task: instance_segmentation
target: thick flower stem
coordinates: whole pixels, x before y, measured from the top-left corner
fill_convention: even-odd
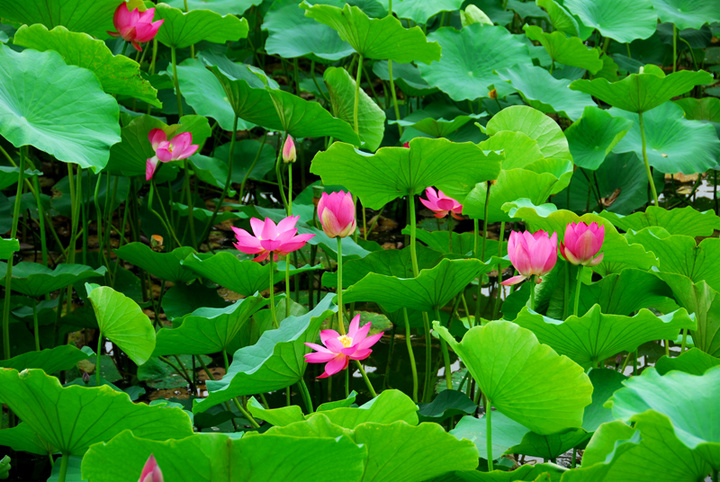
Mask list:
[[[96,377],[96,387],[99,387],[101,384],[101,373],[100,375],[101,367],[101,363],[102,343],[103,337],[102,332],[99,332],[98,335],[99,338],[96,356],[96,365],[95,369]]]
[[[377,397],[378,396],[364,369],[362,365],[359,360],[353,360],[355,361],[364,380],[373,398]]]
[[[418,277],[419,273],[419,268],[417,256],[416,237],[417,228],[416,223],[416,212],[414,199],[414,195],[409,192],[407,197],[408,201],[408,215],[410,223],[410,247],[411,259],[414,277]]]
[[[232,398],[233,401],[238,409],[242,414],[248,421],[251,426],[256,429],[261,427],[259,424],[245,408],[240,401],[237,400],[237,398]]]
[[[275,307],[274,292],[274,252],[270,252],[269,257],[269,290],[270,306],[273,322],[276,329],[280,327],[277,319]]]
[[[400,116],[397,98],[394,81],[393,72],[393,61],[388,59],[388,69],[389,77],[390,89],[396,120],[400,120]],[[403,128],[398,123],[397,127],[398,127],[399,136],[402,137],[403,132]]]
[[[651,169],[647,155],[646,137],[645,133],[643,116],[642,112],[639,112],[638,115],[640,131],[641,135],[643,160],[648,178],[655,205],[658,206],[659,204],[658,196],[653,179]]]
[[[403,313],[405,326],[405,330],[406,344],[411,365],[411,369],[413,384],[412,398],[415,403],[419,402],[418,401],[418,379],[417,368],[413,350],[411,336],[409,320],[407,310],[407,308],[403,308]]]
[[[492,433],[491,414],[492,410],[490,400],[485,396],[483,396],[484,404],[485,408],[486,426],[486,454],[489,472],[494,470],[493,464],[492,447]]]
[[[232,181],[234,150],[237,135],[238,117],[234,116],[232,132],[229,149],[228,160],[228,172],[223,190],[220,197],[206,226],[204,229],[200,239],[205,239],[213,225],[217,215],[226,197]],[[241,197],[239,201],[243,201]]]
[[[61,463],[58,475],[58,482],[65,482],[68,468],[69,464],[69,460],[70,454],[63,452],[60,461]]]
[[[573,313],[575,316],[579,316],[579,306],[580,294],[582,283],[583,265],[579,265],[578,268],[576,280],[576,286]]]
[[[290,316],[290,299],[291,301],[290,292],[290,271],[289,256],[286,256],[285,263],[286,268],[285,271],[285,278],[286,304],[285,302],[286,309],[285,316],[286,318]]]
[[[483,235],[481,252],[479,257],[480,261],[484,262],[485,258],[487,234],[490,193],[491,184],[488,180],[486,183],[486,197],[484,206]],[[478,282],[476,296],[475,323],[479,323],[480,317],[480,308],[482,292],[483,275],[480,275]]]
[[[363,54],[359,54],[356,80],[355,93],[353,111],[354,131],[359,135],[359,107],[360,87],[362,70],[363,62]]]
[[[440,338],[440,343],[444,364],[446,384],[448,390],[453,390],[451,367],[449,353],[448,349],[447,344],[443,338]],[[440,311],[438,307],[435,307],[435,313],[437,321],[442,324],[442,321]]]
[[[298,385],[300,389],[300,392],[307,409],[308,413],[313,413],[314,409],[309,391],[307,386],[304,380],[304,378],[300,378]]]
[[[343,277],[342,268],[343,264],[342,253],[342,237],[336,237],[337,241],[337,286],[338,308],[338,319],[339,331],[342,336],[346,335],[344,324],[344,311],[342,295],[343,297]]]
[[[173,78],[173,82],[176,94],[178,113],[179,118],[183,117],[182,97],[179,85],[179,81],[177,73],[176,50],[174,46],[171,46],[171,63]]]

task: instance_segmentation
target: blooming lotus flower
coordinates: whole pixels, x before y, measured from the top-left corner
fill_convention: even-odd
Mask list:
[[[564,241],[560,243],[560,252],[567,261],[575,265],[591,266],[595,266],[602,261],[604,253],[600,252],[604,239],[605,230],[603,226],[594,222],[588,225],[582,222],[577,223],[569,223],[566,228],[564,236]]]
[[[134,48],[138,51],[143,50],[138,43],[143,43],[153,39],[157,33],[159,28],[163,24],[164,19],[153,22],[155,8],[150,8],[141,13],[138,8],[130,11],[127,3],[123,1],[117,8],[114,13],[113,22],[117,32],[106,31],[108,34],[114,37],[121,37],[126,41],[131,42]]]
[[[324,373],[317,378],[326,378],[346,368],[351,360],[362,360],[368,357],[372,352],[371,348],[382,336],[383,332],[367,337],[371,326],[370,322],[359,328],[360,317],[358,313],[351,321],[347,335],[341,335],[335,330],[323,330],[320,334],[320,338],[324,346],[312,343],[304,343],[309,347],[317,351],[305,355],[306,361],[310,363],[326,363]]]
[[[251,218],[250,222],[254,235],[250,235],[246,230],[233,227],[236,237],[235,247],[242,252],[249,254],[258,254],[254,261],[260,262],[266,260],[271,252],[275,261],[281,255],[285,255],[303,247],[308,240],[315,236],[314,234],[304,234],[296,235],[297,231],[295,226],[300,216],[289,216],[282,220],[277,225],[267,217],[264,222],[256,218]]]
[[[184,159],[193,155],[200,146],[192,144],[192,134],[188,132],[181,133],[175,136],[172,141],[168,141],[166,134],[162,129],[152,129],[148,135],[149,140],[156,154],[151,158],[147,159],[146,168],[146,180],[149,181],[153,176],[157,168],[159,162],[166,162]]]
[[[503,285],[514,285],[534,275],[538,275],[537,282],[541,281],[540,277],[552,270],[557,260],[557,233],[553,233],[551,237],[545,232],[541,230],[534,233],[527,232],[511,232],[508,243],[508,255],[512,264],[520,274],[502,282]]]
[[[291,163],[295,162],[297,158],[295,145],[292,136],[288,135],[285,140],[282,151],[282,158],[284,163]]]
[[[440,190],[436,191],[432,187],[428,187],[425,192],[428,199],[426,200],[420,197],[420,200],[426,207],[434,212],[436,218],[443,218],[450,212],[455,219],[463,219],[460,215],[462,211],[462,205],[454,199],[447,196]]]
[[[163,482],[163,475],[153,455],[151,454],[145,464],[138,482]]]
[[[317,207],[318,215],[324,232],[331,238],[340,237],[345,237],[354,232],[356,228],[355,205],[351,194],[342,191],[329,194],[323,192]]]

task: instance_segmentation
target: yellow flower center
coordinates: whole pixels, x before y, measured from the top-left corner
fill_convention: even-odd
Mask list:
[[[352,346],[353,340],[352,338],[346,335],[343,335],[338,337],[338,339],[345,348]]]

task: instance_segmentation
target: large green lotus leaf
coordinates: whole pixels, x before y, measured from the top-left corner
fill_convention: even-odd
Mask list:
[[[147,315],[143,312],[136,302],[122,294],[107,286],[93,288],[89,293],[88,297],[92,304],[101,334],[109,339],[125,352],[129,358],[139,365],[148,361],[154,350],[156,341],[155,330]]]
[[[679,172],[690,174],[704,171],[717,165],[717,160],[720,155],[720,141],[713,126],[702,121],[687,120],[683,116],[682,108],[673,102],[668,102],[643,115],[649,164],[662,172],[672,173]],[[614,108],[609,110],[612,115],[633,121],[633,125],[628,133],[614,148],[614,152],[635,152],[640,158],[642,154],[642,139],[637,115]]]
[[[378,304],[388,311],[393,312],[403,308],[409,308],[429,312],[441,308],[466,287],[477,276],[491,270],[492,266],[487,265],[476,259],[456,260],[444,259],[432,269],[422,270],[417,278],[400,278],[374,273],[370,273],[346,290],[344,296],[344,302],[365,301],[372,301]]]
[[[698,245],[693,237],[684,235],[671,235],[661,228],[646,228],[634,233],[625,236],[632,242],[641,244],[656,255],[659,261],[658,267],[661,272],[681,274],[689,278],[694,282],[704,281],[715,290],[720,289],[720,238],[706,238]]]
[[[426,24],[431,17],[442,12],[451,12],[460,9],[463,3],[463,0],[440,0],[432,2],[413,0],[403,0],[392,3],[393,11],[400,18],[409,19],[418,24]],[[390,6],[388,0],[378,0],[386,9]]]
[[[58,264],[53,270],[38,263],[26,262],[21,262],[13,267],[11,289],[24,295],[38,297],[66,287],[72,284],[86,279],[104,276],[106,271],[104,267],[94,270],[89,266],[77,264]],[[5,272],[8,264],[0,261],[0,271]],[[5,277],[0,279],[0,286],[5,286]]]
[[[327,61],[336,61],[348,56],[354,52],[353,48],[339,37],[338,33],[330,27],[305,16],[303,10],[299,8],[297,0],[279,0],[272,3],[264,18],[262,29],[268,31],[268,36],[264,46],[268,54],[280,56],[284,58],[293,58],[312,55]],[[338,1],[334,2],[326,1],[326,3],[341,7],[342,3]]]
[[[178,78],[182,94],[186,102],[200,115],[211,117],[216,120],[225,131],[232,131],[235,114],[221,83],[212,72],[207,69],[202,61],[195,59],[186,59],[177,66]],[[238,129],[243,130],[251,128],[253,124],[240,119],[238,123]]]
[[[183,260],[182,265],[194,271],[199,275],[235,292],[247,296],[252,296],[254,293],[268,289],[269,285],[270,268],[269,264],[262,265],[249,259],[241,260],[231,252],[223,251],[206,258],[201,258],[196,255],[192,255]],[[276,283],[284,279],[285,271],[274,270],[274,282]],[[291,275],[314,269],[317,267],[290,268]]]
[[[411,255],[408,249],[400,250],[383,250],[375,251],[360,259],[355,259],[345,262],[343,266],[343,287],[346,288],[356,283],[370,273],[400,278],[413,278],[413,273]],[[434,268],[443,258],[440,253],[419,245],[417,251],[418,268],[422,270]],[[337,287],[337,277],[336,273],[325,272],[322,279],[324,287]]]
[[[330,67],[323,73],[323,79],[327,86],[334,116],[352,125],[354,121],[354,96],[356,83],[344,68]],[[363,148],[370,151],[375,151],[383,141],[386,114],[364,90],[360,89],[358,103],[358,121],[359,135]]]
[[[579,37],[583,41],[587,40],[595,29],[585,26],[577,16],[570,13],[562,4],[555,0],[536,0],[536,4],[546,10],[553,26],[557,30],[565,33],[572,37],[573,36]]]
[[[40,455],[51,456],[59,449],[40,437],[28,424],[21,422],[17,426],[0,430],[0,445],[8,447],[16,451],[27,452]]]
[[[698,85],[708,84],[713,81],[712,75],[704,71],[693,71],[687,70],[676,72],[666,76],[662,70],[653,65],[646,65],[642,73],[632,74],[617,82],[609,82],[606,78],[585,79],[577,80],[570,84],[570,89],[577,90],[587,93],[614,107],[633,113],[643,113],[655,108],[677,96],[684,94]],[[631,17],[629,21],[635,21]],[[648,134],[651,129],[647,129]]]
[[[717,291],[710,287],[706,281],[695,283],[686,275],[671,273],[661,272],[656,275],[667,283],[672,290],[676,299],[680,305],[696,315],[697,329],[691,332],[695,347],[715,357],[720,357],[720,298]]]
[[[169,281],[175,283],[187,283],[197,278],[197,274],[192,270],[185,267],[182,263],[183,260],[195,252],[193,248],[186,246],[179,247],[168,253],[164,253],[153,251],[149,246],[139,242],[124,244],[121,248],[114,250],[119,258],[136,266],[144,270],[162,280]]]
[[[155,155],[147,135],[152,129],[157,128],[164,130],[169,138],[183,132],[190,132],[194,143],[200,145],[201,150],[203,144],[210,136],[212,132],[207,118],[199,115],[191,115],[180,117],[180,124],[167,125],[158,119],[148,115],[143,115],[134,119],[126,126],[122,128],[122,141],[111,148],[109,161],[106,170],[114,175],[131,176],[144,176],[146,169],[146,160]],[[153,178],[158,184],[175,178],[179,163],[169,163],[160,167]]]
[[[568,37],[563,31],[556,31],[551,33],[543,32],[540,27],[533,25],[525,25],[523,28],[527,37],[531,40],[539,42],[547,51],[553,61],[562,64],[588,70],[593,76],[602,69],[603,63],[599,58],[600,51],[596,49],[590,49],[584,44],[580,38],[574,36]]]
[[[308,480],[328,482],[359,480],[363,472],[367,449],[360,447],[347,437],[330,438],[324,437],[297,437],[267,434],[238,438],[227,434],[215,433],[199,433],[180,440],[154,441],[137,437],[129,430],[106,443],[93,446],[83,459],[83,475],[91,482],[126,482],[139,476],[148,457],[152,454],[162,471],[165,480],[177,482],[209,482],[243,480],[263,481],[280,480]],[[341,462],[332,470],[319,470],[319,460],[327,459]]]
[[[720,218],[712,211],[700,212],[690,206],[670,210],[657,206],[650,206],[643,212],[637,212],[627,216],[618,215],[610,212],[604,211],[599,215],[611,221],[616,227],[625,231],[639,231],[647,227],[658,226],[662,227],[671,235],[683,235],[696,237],[700,236],[705,237],[711,236],[716,229],[720,230]]]
[[[556,433],[565,429],[581,426],[584,407],[591,403],[592,384],[582,368],[565,356],[560,356],[549,347],[540,343],[532,332],[513,323],[501,320],[470,329],[459,344],[447,330],[437,322],[433,322],[433,327],[459,356],[477,382],[479,387],[497,410],[541,435]]]
[[[115,391],[107,386],[92,388],[72,386],[63,389],[57,378],[47,375],[41,370],[27,370],[20,372],[10,369],[0,370],[0,399],[45,443],[66,454],[83,455],[90,445],[109,440],[124,430],[131,430],[138,436],[156,440],[185,437],[192,434],[192,424],[187,414],[179,408],[157,407],[132,403],[127,394]]]
[[[507,203],[514,201],[521,197],[530,199],[534,203],[538,204],[546,201],[559,179],[549,173],[540,173],[525,169],[511,169],[501,171],[497,178],[496,183],[492,185],[487,217],[489,222],[509,221],[513,219],[501,207]],[[473,218],[485,219],[485,207],[487,196],[487,183],[478,183],[463,201],[463,213]]]
[[[720,365],[720,359],[712,356],[696,348],[692,348],[677,357],[670,357],[664,356],[657,361],[655,367],[660,375],[664,375],[670,371],[675,370],[694,375],[702,375],[710,368]]]
[[[675,436],[687,447],[703,457],[708,464],[712,465],[714,470],[720,470],[720,413],[715,409],[718,396],[720,396],[720,367],[713,367],[700,376],[674,371],[662,376],[653,368],[646,369],[642,374],[624,382],[625,388],[616,392],[610,402],[615,417],[627,420],[637,420],[636,416],[647,410],[654,410],[666,416],[671,421]]]
[[[36,368],[41,369],[46,373],[51,374],[60,371],[69,370],[75,367],[79,361],[87,359],[90,355],[84,351],[80,350],[73,345],[61,345],[51,349],[45,349],[40,351],[28,352],[9,359],[0,361],[0,367],[7,368],[12,368],[20,371],[25,369]]]
[[[217,353],[230,348],[238,334],[256,311],[266,304],[267,300],[257,295],[240,300],[225,308],[200,308],[181,319],[181,325],[175,329],[163,328],[158,331],[154,356],[185,354],[197,355]]]
[[[536,457],[541,457],[547,460],[555,459],[575,447],[583,445],[583,443],[590,439],[591,435],[582,428],[578,428],[561,433],[549,435],[540,435],[534,432],[529,431],[525,434],[520,443],[509,448],[509,453],[521,454]]]
[[[210,10],[193,10],[186,12],[162,3],[156,5],[155,20],[165,19],[155,38],[159,42],[169,47],[182,48],[188,47],[201,41],[205,41],[222,44],[228,41],[235,41],[247,37],[249,30],[248,22],[233,15],[222,16]]]
[[[596,170],[592,171],[582,168],[576,170],[567,189],[555,196],[552,200],[558,207],[578,212],[587,212],[605,209],[624,214],[629,214],[642,207],[648,203],[648,177],[643,163],[634,152],[620,154],[610,153]],[[657,189],[662,189],[664,182],[662,175],[659,171],[652,176]]]
[[[707,97],[700,99],[689,97],[687,97],[673,101],[682,107],[685,113],[685,118],[693,120],[706,120],[715,123],[720,123],[720,99],[713,97]]]
[[[305,417],[300,406],[293,405],[275,408],[266,408],[259,402],[254,397],[250,397],[248,401],[248,410],[254,418],[266,421],[274,426],[285,426],[297,422],[305,421]]]
[[[698,453],[687,448],[675,435],[670,420],[660,413],[650,410],[635,417],[635,429],[619,421],[603,424],[594,435],[583,455],[583,468],[567,471],[562,478],[562,482],[601,482],[605,481],[630,482],[641,480],[651,480],[661,482],[693,481],[703,480],[712,468]]]
[[[328,316],[337,311],[337,307],[332,304],[333,294],[328,294],[313,310],[302,316],[291,316],[283,320],[279,328],[264,332],[256,344],[237,350],[233,356],[233,361],[227,373],[222,380],[206,382],[209,392],[208,397],[199,402],[195,400],[193,406],[193,413],[201,413],[214,406],[238,396],[251,395],[285,388],[298,381],[304,375],[307,364],[303,356],[310,350],[303,343],[315,341],[321,324]]]
[[[438,87],[456,101],[473,100],[487,96],[492,84],[498,83],[499,79],[493,71],[531,62],[526,44],[511,34],[503,27],[472,24],[459,31],[449,27],[441,28],[429,35],[430,39],[438,42],[442,48],[442,58],[433,64],[419,66],[422,77],[432,86]]]
[[[573,159],[575,165],[587,169],[596,170],[602,164],[606,157],[631,128],[632,122],[624,118],[614,117],[606,111],[595,106],[586,106],[581,117],[565,130],[565,133]]]
[[[650,0],[661,22],[666,22],[673,23],[680,30],[689,28],[696,29],[700,29],[704,24],[720,21],[720,3],[713,0]]]
[[[399,421],[412,425],[418,425],[417,406],[412,399],[399,390],[390,389],[384,391],[376,398],[359,407],[340,407],[308,415],[306,419],[311,420],[321,414],[334,424],[347,429],[355,429],[361,425],[367,423],[388,424]]]
[[[392,16],[381,18],[369,18],[360,8],[346,4],[342,9],[331,5],[311,5],[304,1],[299,6],[305,10],[305,15],[314,19],[320,23],[327,25],[337,31],[341,39],[349,43],[355,51],[365,58],[384,60],[390,60],[403,63],[416,62],[422,62],[427,64],[440,59],[441,47],[436,42],[428,41],[420,27],[404,28],[399,20]]]
[[[110,146],[119,142],[118,105],[114,98],[104,92],[96,76],[88,70],[66,64],[58,53],[53,51],[41,52],[30,49],[18,53],[0,44],[0,121],[0,133],[16,147],[31,145],[54,156],[60,161],[74,163],[97,172],[107,165]]]
[[[393,63],[393,77],[397,86],[408,96],[425,96],[438,91],[436,87],[431,86],[421,77],[420,70],[413,63]],[[373,66],[373,71],[381,80],[389,81],[390,77],[388,61],[376,61]]]
[[[558,241],[560,241],[569,223],[583,222],[589,225],[594,222],[605,227],[605,237],[602,249],[604,253],[603,261],[593,269],[605,276],[631,267],[646,270],[655,265],[657,260],[653,253],[648,251],[642,245],[629,243],[627,239],[618,232],[611,222],[595,214],[590,213],[580,216],[570,211],[564,210],[556,210],[553,205],[534,206],[524,200],[506,204],[506,208],[511,218],[522,219],[532,227],[532,232],[541,229],[549,233],[558,232]]]
[[[600,306],[596,304],[587,313],[580,317],[571,315],[565,321],[548,318],[524,308],[513,321],[517,324],[533,332],[541,343],[547,344],[559,354],[567,356],[584,368],[588,368],[602,364],[608,358],[624,351],[631,352],[645,342],[663,339],[675,339],[682,329],[694,329],[696,325],[684,308],[659,318],[647,309],[641,309],[635,316],[615,315],[601,313]]]
[[[221,15],[234,14],[241,15],[247,10],[252,7],[260,4],[263,0],[168,0],[167,3],[171,6],[181,10],[185,10],[185,4],[189,10],[210,10]]]
[[[495,178],[499,172],[501,156],[493,152],[484,152],[478,145],[471,143],[453,143],[445,139],[416,138],[410,141],[409,148],[399,147],[383,147],[373,155],[356,150],[350,145],[336,142],[326,151],[318,153],[313,160],[310,172],[320,176],[325,185],[342,185],[359,197],[365,207],[379,209],[392,200],[403,196],[420,194],[429,186],[435,186],[453,198],[463,199],[476,183]]]
[[[537,110],[527,106],[511,106],[504,109],[492,117],[485,128],[485,133],[489,136],[493,136],[501,131],[512,131],[524,134],[537,142],[543,157],[564,159],[572,161],[572,157],[567,140],[560,126],[549,117]]]
[[[365,423],[355,429],[352,437],[356,443],[367,447],[368,453],[365,470],[361,482],[374,482],[390,481],[409,482],[423,480],[441,475],[451,470],[472,470],[477,467],[478,451],[472,442],[465,440],[459,440],[446,432],[443,427],[435,423],[425,423],[415,426],[402,421],[389,424]]]
[[[545,113],[556,113],[561,114],[573,121],[583,116],[583,108],[596,105],[588,94],[579,94],[568,89],[571,79],[556,79],[545,68],[526,64],[521,64],[508,69],[496,69],[497,75],[502,79],[509,82],[511,86],[519,92],[529,105]]]
[[[23,24],[32,24],[39,23],[51,28],[61,25],[75,32],[85,32],[91,35],[102,38],[109,38],[107,31],[113,31],[113,14],[119,4],[118,0],[27,0],[19,2],[15,0],[0,0],[0,18]]]
[[[657,15],[654,11],[650,0],[639,0],[618,4],[611,0],[599,0],[592,2],[585,2],[581,0],[566,0],[563,5],[571,12],[579,17],[586,26],[596,28],[604,37],[608,37],[622,43],[628,43],[637,39],[647,39],[655,32],[657,23]]]
[[[412,127],[432,137],[446,137],[462,127],[469,122],[483,117],[487,114],[481,113],[482,114],[467,113],[450,104],[436,102],[425,107],[414,111],[404,118],[399,120],[390,120],[389,124],[397,124],[404,127]]]
[[[157,98],[157,90],[146,80],[141,77],[139,64],[124,55],[114,56],[105,43],[84,33],[72,32],[62,26],[49,30],[41,24],[36,24],[31,26],[22,26],[16,33],[13,39],[14,44],[40,51],[53,50],[59,53],[68,64],[88,69],[97,75],[105,93],[127,95],[149,103],[158,107],[163,106]]]
[[[599,281],[582,287],[579,308],[579,313],[586,313],[594,304],[599,304],[604,314],[630,315],[642,308],[653,308],[664,313],[676,310],[677,306],[672,300],[672,292],[666,284],[648,271],[629,268],[616,273],[611,273]],[[548,315],[557,318],[562,318],[562,314],[548,310]]]
[[[623,382],[628,378],[615,370],[601,368],[603,369],[594,369],[589,372],[589,376],[593,385],[592,404],[586,407],[583,419],[583,428],[589,432],[595,432],[603,423],[613,422],[615,419],[610,408],[605,406],[606,403],[617,390],[623,387]]]
[[[523,425],[509,418],[500,411],[496,411],[492,413],[491,422],[492,426],[491,439],[491,455],[494,461],[498,459],[511,447],[520,443],[525,435],[529,432],[529,429]],[[478,418],[474,416],[464,416],[449,433],[460,439],[466,439],[472,441],[477,448],[481,457],[487,459],[487,425],[485,416]]]
[[[453,232],[435,231],[432,232],[417,228],[416,232],[416,236],[418,240],[425,244],[431,249],[445,255],[450,255],[454,254],[466,257],[472,254],[474,247],[474,233],[470,232],[460,233]],[[493,239],[488,238],[485,243],[486,245],[486,258],[494,254],[498,253],[498,241]],[[409,230],[407,226],[402,232],[409,235]],[[506,253],[506,246],[503,242],[503,257]],[[482,236],[479,240],[480,247],[482,244]]]
[[[267,86],[273,89],[280,89],[279,84],[263,70],[250,64],[239,62],[233,62],[225,55],[217,53],[212,50],[204,50],[197,55],[208,66],[217,66],[220,71],[230,79],[238,80],[242,79],[247,81],[251,87],[260,88],[264,88]]]

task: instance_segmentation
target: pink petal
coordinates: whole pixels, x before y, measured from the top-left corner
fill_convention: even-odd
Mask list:
[[[348,333],[348,337],[349,336],[355,340],[356,338],[359,327],[360,318],[361,318],[360,314],[356,314],[352,319],[349,325]]]
[[[158,158],[155,156],[152,157],[147,159],[146,166],[146,181],[150,181],[154,175],[155,172],[157,168],[158,162]]]
[[[277,226],[277,232],[283,232],[288,231],[295,228],[296,224],[299,219],[299,215],[294,216],[289,216],[280,221]]]
[[[320,338],[322,343],[326,346],[327,346],[327,340],[332,339],[338,340],[336,339],[340,337],[340,335],[337,331],[330,329],[326,329],[328,330],[322,330],[320,333]]]
[[[148,138],[153,148],[153,151],[157,149],[161,142],[167,141],[167,137],[165,132],[162,129],[156,128],[149,131]]]
[[[304,355],[305,359],[308,363],[325,363],[331,360],[337,356],[337,354],[333,353],[312,352],[314,353],[309,353]]]
[[[328,362],[325,367],[325,372],[329,376],[339,372],[348,367],[349,358],[343,355],[339,355]]]
[[[264,224],[261,220],[253,217],[250,220],[251,227],[255,236],[260,237],[263,230]]]
[[[522,275],[517,275],[501,282],[502,285],[508,286],[517,284],[521,282],[526,279],[527,279],[527,277]]]

